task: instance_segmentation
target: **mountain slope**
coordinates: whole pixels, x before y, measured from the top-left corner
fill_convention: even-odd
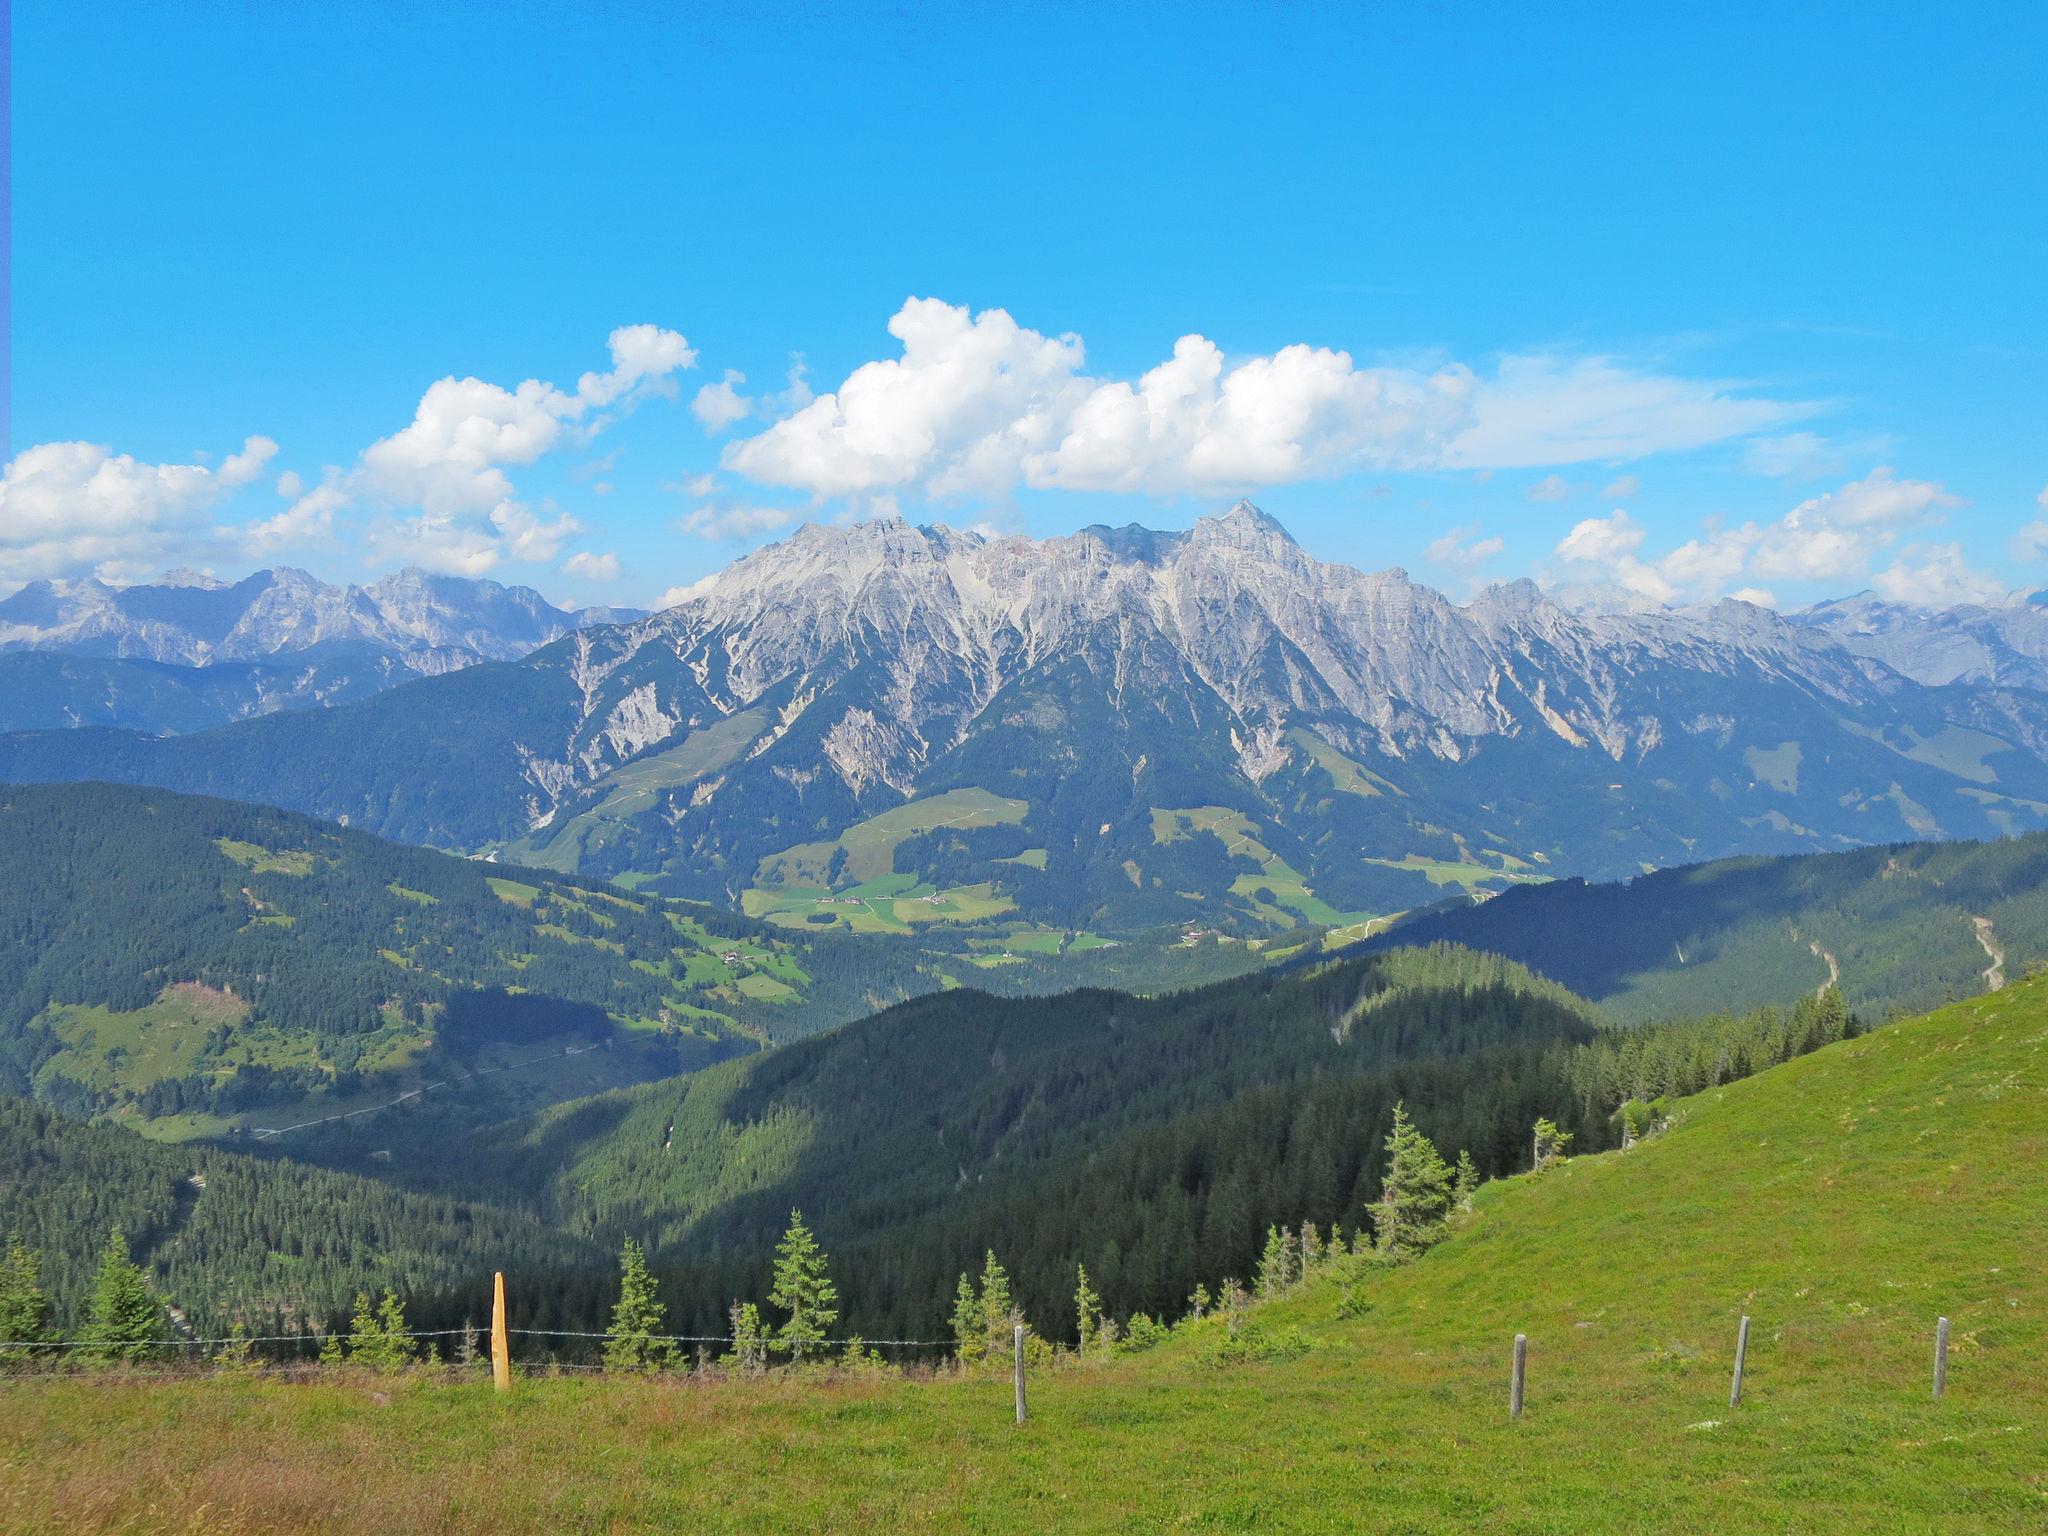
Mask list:
[[[756,925],[710,910],[406,847],[274,810],[104,784],[0,789],[0,935],[0,1081],[78,1113],[114,1112],[164,1136],[260,1129],[384,1101],[402,1092],[492,1069],[491,1080],[439,1092],[437,1116],[503,1116],[557,1098],[699,1066],[763,1038],[834,1022],[940,981],[919,974],[920,956],[769,936]]]
[[[91,731],[0,739],[0,776],[21,780],[102,776],[277,803],[413,841],[477,850],[738,906],[786,927],[838,926],[901,934],[945,924],[1024,924],[1037,940],[1192,923],[1253,935],[1302,924],[1349,928],[1460,889],[1495,889],[1548,874],[1618,875],[1702,856],[2025,830],[2048,821],[2048,699],[2021,690],[1923,687],[1773,614],[1736,602],[1688,613],[1568,614],[1523,582],[1458,607],[1397,571],[1368,574],[1312,560],[1257,509],[1241,506],[1182,535],[1103,529],[1036,543],[882,521],[802,532],[745,558],[663,614],[569,636],[521,660],[426,680],[335,711],[279,716],[166,742]]]
[[[2038,1211],[2048,1206],[2048,983],[2033,982],[1843,1043],[1680,1105],[1674,1128],[1635,1147],[1482,1187],[1473,1217],[1420,1261],[1342,1285],[1327,1277],[1254,1315],[1270,1331],[1298,1326],[1313,1348],[1295,1360],[1208,1365],[1219,1320],[1135,1358],[1031,1373],[1029,1425],[1013,1425],[1002,1376],[696,1382],[528,1377],[510,1414],[482,1384],[369,1395],[358,1386],[52,1384],[0,1395],[0,1442],[16,1446],[11,1513],[25,1529],[212,1521],[363,1533],[419,1522],[455,1531],[574,1526],[803,1531],[889,1524],[1022,1532],[1195,1528],[1827,1533],[2038,1531],[2048,1475],[2038,1451],[2048,1412],[2039,1360],[2048,1343]],[[1515,1424],[1505,1414],[1509,1340],[1529,1335],[1528,1414]],[[1928,1396],[1929,1353],[1935,1316],[1955,1320],[1948,1396]],[[1728,1407],[1728,1372],[1738,1318],[1754,1317],[1743,1406]]]
[[[1824,633],[1854,653],[1877,659],[1902,675],[1927,684],[1967,683],[2036,690],[2048,688],[2048,594],[2037,593],[2024,600],[1995,605],[1967,604],[1932,610],[1883,599],[1869,592],[1819,604],[1790,616],[1794,623]]]
[[[1447,907],[1401,923],[1375,945],[1456,942],[1512,958],[1597,1001],[1610,1016],[1631,1020],[1777,1003],[1833,983],[1864,1013],[1920,1009],[2012,979],[2048,957],[2048,833],[1984,843],[1908,844],[1799,857],[1730,860],[1655,872],[1624,883],[1592,885],[1573,879],[1511,891],[1477,906]]]

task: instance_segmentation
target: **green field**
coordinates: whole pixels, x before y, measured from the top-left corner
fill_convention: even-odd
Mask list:
[[[1486,1186],[1450,1241],[1406,1267],[1349,1277],[1332,1270],[1252,1315],[1265,1334],[1299,1327],[1310,1352],[1270,1363],[1208,1364],[1221,1325],[1213,1319],[1138,1357],[1034,1371],[1029,1425],[1014,1426],[1004,1376],[528,1377],[500,1400],[480,1380],[355,1376],[306,1385],[259,1380],[16,1383],[0,1394],[0,1521],[8,1530],[182,1532],[978,1530],[996,1532],[1172,1530],[1610,1532],[2039,1532],[2048,1513],[2048,1249],[2048,981],[2035,981],[1843,1043],[1678,1105],[1674,1128],[1635,1147]],[[1509,1344],[1516,1331],[1530,1337],[1527,1415],[1513,1424],[1505,1413]],[[1931,1398],[1928,1365],[1935,1316],[1954,1319],[1948,1396]],[[1737,1323],[1754,1318],[1745,1401],[1731,1410],[1727,1382]]]
[[[907,837],[947,827],[967,829],[1021,823],[1028,808],[1026,801],[1001,798],[974,787],[911,802],[855,824],[835,839],[800,844],[765,857],[757,868],[753,887],[742,893],[745,914],[792,928],[842,927],[858,933],[907,934],[933,923],[979,923],[1013,909],[1014,904],[991,882],[941,890],[894,870],[895,847]]]
[[[1246,856],[1261,862],[1261,873],[1236,875],[1229,888],[1232,894],[1246,899],[1260,919],[1283,929],[1304,922],[1320,926],[1341,927],[1365,923],[1381,914],[1338,911],[1316,895],[1304,876],[1260,842],[1257,825],[1241,812],[1222,807],[1210,806],[1181,809],[1151,809],[1153,841],[1161,845],[1206,832],[1221,838],[1229,856]],[[1381,791],[1369,786],[1357,792],[1378,795]],[[1347,760],[1339,759],[1339,766],[1349,766]]]

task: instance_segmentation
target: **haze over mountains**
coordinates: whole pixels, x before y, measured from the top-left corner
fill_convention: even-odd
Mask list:
[[[1994,681],[1931,686],[1845,644],[1829,624],[1728,601],[1701,610],[1570,613],[1526,580],[1489,589],[1462,607],[1397,570],[1368,573],[1313,559],[1248,502],[1179,534],[1099,527],[1040,542],[883,520],[800,532],[742,559],[662,613],[566,633],[518,661],[464,667],[331,710],[292,712],[172,740],[88,730],[0,738],[0,774],[16,779],[114,778],[273,803],[407,840],[644,882],[786,922],[909,932],[936,923],[1001,919],[1073,934],[1203,922],[1254,932],[1305,922],[1341,927],[1465,890],[1566,873],[1607,876],[1732,853],[1798,851],[1924,837],[2002,834],[2048,824],[2048,695]],[[454,614],[417,580],[336,595],[320,622],[215,623],[211,654],[252,644],[236,635],[413,637],[418,666],[579,621],[513,592]],[[242,588],[158,589],[151,602],[225,611]],[[273,581],[235,611],[261,613]],[[1,615],[29,621],[21,596]]]
[[[484,660],[513,659],[583,625],[638,617],[637,609],[558,610],[531,589],[402,569],[368,586],[327,584],[299,569],[264,569],[231,584],[191,570],[170,573],[157,582],[119,588],[95,579],[31,582],[0,602],[0,726],[9,729],[105,724],[155,731],[196,729],[276,709],[337,703],[416,677],[439,674]]]

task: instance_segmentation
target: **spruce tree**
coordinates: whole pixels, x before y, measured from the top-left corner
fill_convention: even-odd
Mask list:
[[[1272,1299],[1285,1293],[1292,1286],[1293,1274],[1294,1245],[1286,1231],[1278,1226],[1269,1226],[1266,1241],[1254,1280],[1255,1294],[1262,1300]]]
[[[987,1331],[983,1320],[980,1301],[971,1277],[964,1272],[960,1276],[951,1317],[951,1325],[956,1343],[956,1356],[962,1365],[976,1364],[986,1356],[988,1344]]]
[[[675,1341],[661,1336],[665,1325],[665,1308],[657,1298],[656,1284],[647,1267],[641,1246],[629,1237],[623,1243],[620,1257],[621,1273],[621,1294],[613,1312],[603,1356],[605,1367],[614,1370],[659,1369],[676,1364],[677,1354]]]
[[[1385,1144],[1388,1160],[1381,1199],[1373,1209],[1377,1250],[1392,1258],[1407,1258],[1426,1249],[1442,1237],[1444,1221],[1450,1207],[1452,1175],[1437,1149],[1408,1118],[1403,1104],[1395,1104],[1392,1127]]]
[[[987,1251],[985,1265],[980,1285],[980,1310],[985,1353],[996,1358],[1007,1357],[1012,1347],[1012,1330],[1018,1318],[1011,1296],[1008,1276],[991,1249]]]
[[[1474,1194],[1479,1183],[1478,1171],[1468,1150],[1461,1150],[1456,1167],[1451,1199],[1453,1208],[1459,1211],[1471,1211]]]
[[[1573,1138],[1571,1134],[1564,1132],[1548,1118],[1539,1117],[1534,1126],[1532,1137],[1533,1144],[1532,1163],[1534,1170],[1539,1171],[1562,1159]]]
[[[380,1302],[373,1307],[367,1293],[357,1293],[348,1341],[348,1358],[354,1363],[378,1370],[397,1370],[415,1362],[419,1355],[419,1345],[409,1335],[402,1306],[394,1291],[387,1288]]]
[[[170,1336],[164,1310],[152,1292],[143,1271],[130,1260],[127,1238],[117,1227],[111,1232],[95,1279],[87,1325],[84,1331],[88,1356],[102,1360],[140,1360],[154,1353]]]
[[[1104,1324],[1100,1297],[1090,1286],[1084,1265],[1077,1265],[1078,1284],[1076,1294],[1078,1351],[1084,1358],[1103,1332]]]
[[[0,1344],[24,1345],[42,1343],[46,1338],[48,1303],[40,1286],[37,1258],[15,1235],[10,1235],[4,1260],[0,1262]],[[25,1357],[33,1352],[25,1350],[10,1350],[0,1357],[0,1364],[5,1364],[10,1357]]]
[[[777,1247],[774,1277],[768,1300],[790,1314],[777,1332],[776,1347],[788,1352],[798,1364],[819,1350],[837,1316],[837,1292],[827,1273],[827,1258],[805,1226],[800,1212],[792,1209],[790,1225]]]
[[[736,1301],[732,1305],[729,1313],[733,1346],[731,1358],[736,1368],[751,1374],[761,1371],[766,1365],[767,1344],[757,1306],[751,1302]]]

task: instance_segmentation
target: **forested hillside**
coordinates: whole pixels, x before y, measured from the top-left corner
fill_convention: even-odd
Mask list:
[[[781,937],[732,914],[402,846],[276,810],[104,784],[0,790],[0,1055],[0,1084],[81,1114],[114,1113],[168,1136],[253,1131],[356,1108],[425,1084],[463,1079],[467,1086],[436,1101],[441,1114],[459,1097],[471,1118],[504,1116],[552,1099],[690,1069],[773,1037],[799,1034],[941,983],[901,950]]]
[[[556,1225],[641,1239],[667,1276],[670,1299],[691,1330],[719,1329],[731,1299],[761,1291],[768,1251],[796,1205],[835,1251],[852,1326],[875,1336],[925,1336],[946,1316],[956,1278],[994,1248],[1011,1268],[1019,1296],[1055,1312],[1081,1260],[1115,1309],[1175,1313],[1193,1285],[1249,1273],[1271,1222],[1351,1222],[1378,1190],[1378,1147],[1400,1101],[1448,1152],[1467,1151],[1485,1176],[1526,1167],[1533,1120],[1549,1116],[1591,1150],[1618,1140],[1617,1108],[1730,1080],[1854,1031],[1855,1024],[1833,993],[1790,1010],[1622,1033],[1600,1030],[1586,1004],[1508,962],[1443,946],[1252,977],[1154,1001],[1094,992],[1020,1001],[957,993],[917,1000],[851,1027],[693,1076],[558,1106],[532,1121],[449,1146],[419,1116],[414,1150],[392,1124],[338,1128],[303,1149],[338,1160],[388,1148],[392,1175],[519,1205]],[[599,1283],[574,1303],[599,1317],[606,1292]],[[434,1302],[444,1319],[474,1305],[467,1297]]]
[[[1781,1002],[1832,983],[1862,1012],[1918,1011],[2020,976],[2028,966],[2048,958],[2048,833],[1987,842],[1918,842],[1819,855],[1732,859],[1665,870],[1606,885],[1567,880],[1512,890],[1476,906],[1461,905],[1421,914],[1373,941],[1376,947],[1451,941],[1513,958],[1596,1002],[1624,1021]]]
[[[554,1268],[604,1264],[605,1256],[527,1216],[442,1197],[407,1193],[373,1180],[211,1148],[157,1146],[119,1127],[82,1124],[25,1100],[0,1097],[0,1240],[12,1233],[38,1254],[60,1334],[73,1330],[82,1315],[96,1262],[110,1230],[118,1228],[199,1337],[218,1336],[234,1321],[258,1335],[315,1327],[344,1314],[353,1292],[388,1286],[407,1292],[467,1288],[494,1267]]]

